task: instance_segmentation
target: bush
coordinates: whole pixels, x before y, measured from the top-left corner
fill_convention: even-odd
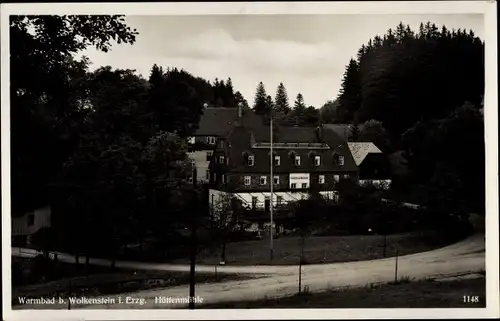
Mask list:
[[[17,261],[13,261],[12,264],[11,268],[12,274],[12,286],[16,286],[25,284],[24,283],[24,269],[22,264],[21,263]]]
[[[39,282],[48,281],[60,278],[62,276],[63,272],[59,263],[49,258],[44,255],[38,255],[30,260],[28,272],[28,277],[35,282]]]

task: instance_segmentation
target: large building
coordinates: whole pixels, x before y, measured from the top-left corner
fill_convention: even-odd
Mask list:
[[[271,202],[271,183],[273,187],[273,207],[279,207],[284,204],[307,197],[310,189],[316,190],[327,198],[336,198],[335,185],[343,178],[357,179],[358,169],[348,146],[347,141],[332,131],[326,130],[321,126],[317,127],[275,127],[273,138],[273,155],[270,154],[270,127],[253,128],[244,124],[237,123],[228,133],[226,138],[217,140],[210,166],[210,186],[209,199],[213,208],[217,210],[229,195],[239,198],[247,208],[268,210]],[[272,180],[270,174],[271,166],[273,170]]]
[[[205,107],[201,116],[198,128],[195,133],[190,139],[190,150],[188,155],[193,161],[197,170],[197,180],[204,183],[209,183],[210,173],[209,166],[217,139],[224,139],[235,125],[238,123],[244,124],[253,128],[257,128],[263,125],[262,118],[254,113],[249,109],[245,109],[240,106],[238,108],[212,107]]]

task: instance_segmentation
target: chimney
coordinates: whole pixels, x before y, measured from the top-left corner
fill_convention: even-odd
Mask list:
[[[318,142],[323,142],[323,128],[322,124],[321,124],[317,126],[316,131]]]
[[[238,117],[235,123],[237,127],[238,126],[242,126],[242,103],[240,102],[237,107],[238,109]]]

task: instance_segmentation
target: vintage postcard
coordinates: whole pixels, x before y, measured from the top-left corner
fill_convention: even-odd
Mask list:
[[[203,319],[499,318],[498,231],[498,153],[497,30],[495,1],[349,2],[219,2],[182,3],[2,4],[2,144],[3,308],[6,320]]]

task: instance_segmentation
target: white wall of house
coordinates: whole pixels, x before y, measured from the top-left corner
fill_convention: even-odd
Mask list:
[[[29,235],[33,234],[42,228],[51,226],[51,209],[48,205],[47,207],[40,208],[32,212],[29,212],[20,217],[12,217],[12,230],[11,234],[14,236],[18,236]]]
[[[367,186],[365,185],[371,184],[376,187],[382,189],[386,190],[390,188],[392,181],[393,180],[387,179],[385,180],[359,180],[359,184],[362,186]]]
[[[255,196],[257,200],[256,208],[263,209],[265,205],[266,198],[270,199],[271,193],[269,192],[241,192],[231,194],[241,200],[244,206],[252,207],[252,200]],[[282,204],[308,198],[309,194],[306,192],[301,192],[286,191],[282,192],[273,192],[273,205],[278,206],[278,197],[281,197],[281,202]],[[212,189],[209,189],[209,202],[215,212],[221,209],[222,205],[221,204],[225,201],[230,194],[226,192]],[[320,194],[328,199],[337,199],[337,191],[321,191]]]
[[[198,181],[203,182],[208,182],[209,180],[209,176],[207,176],[207,172],[209,169],[209,161],[207,161],[207,155],[208,153],[212,153],[212,151],[208,151],[204,150],[205,151],[196,151],[188,153],[188,157],[190,158],[194,161],[197,171],[197,175]]]

